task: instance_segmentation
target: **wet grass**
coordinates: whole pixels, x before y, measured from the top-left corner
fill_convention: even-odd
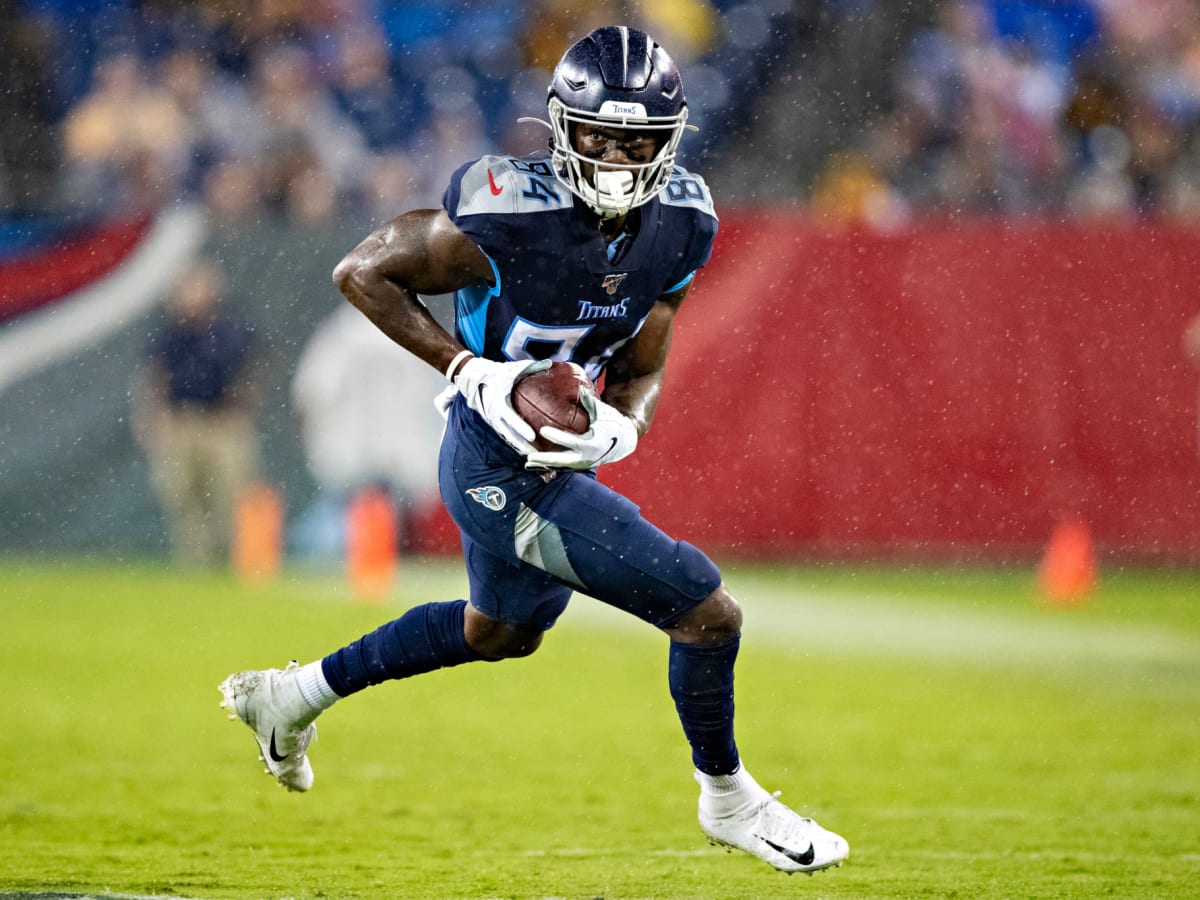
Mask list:
[[[294,572],[270,586],[241,585],[219,576],[182,577],[155,566],[0,562],[0,666],[6,690],[0,740],[0,892],[77,892],[221,898],[765,898],[803,895],[830,898],[1186,897],[1200,881],[1200,572],[1111,572],[1089,604],[1069,610],[1044,606],[1028,572],[728,565],[726,571],[749,616],[739,672],[739,745],[757,779],[852,842],[851,863],[813,878],[781,876],[753,859],[710,848],[696,826],[688,754],[666,692],[665,638],[579,597],[538,653],[526,660],[463,667],[373,689],[328,712],[312,754],[318,783],[307,796],[287,794],[262,775],[248,731],[224,718],[215,685],[229,670],[316,658],[420,601],[460,596],[464,583],[455,564],[409,562],[394,596],[383,606],[354,602],[338,579]]]

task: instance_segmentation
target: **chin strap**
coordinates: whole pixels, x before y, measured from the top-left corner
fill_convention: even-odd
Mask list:
[[[596,185],[579,184],[578,194],[591,209],[603,220],[614,219],[630,212],[634,190],[635,176],[631,171],[597,171],[595,177]],[[518,117],[517,122],[541,125],[551,131],[550,151],[554,155],[553,124],[538,117]],[[570,182],[560,170],[557,177],[570,187]],[[555,169],[567,164],[556,162]]]
[[[611,219],[627,214],[631,207],[635,179],[633,173],[626,171],[608,171],[602,170],[595,173],[595,186],[586,190],[585,202],[603,219]]]

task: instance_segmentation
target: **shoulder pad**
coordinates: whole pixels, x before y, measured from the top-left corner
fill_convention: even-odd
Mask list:
[[[677,165],[673,170],[669,182],[660,196],[663,203],[669,206],[693,208],[716,218],[716,214],[708,187],[702,177],[691,173]]]
[[[572,204],[570,193],[556,178],[548,160],[535,158],[519,158],[489,155],[468,166],[462,173],[459,189],[457,208],[450,211],[452,218],[476,214],[534,213],[555,209],[570,208]]]

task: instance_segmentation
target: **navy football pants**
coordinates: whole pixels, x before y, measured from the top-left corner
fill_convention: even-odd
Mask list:
[[[441,496],[463,536],[464,557],[470,579],[470,603],[489,617],[509,624],[549,628],[565,608],[573,589],[585,593],[661,628],[671,625],[713,592],[722,582],[716,565],[691,544],[675,541],[642,517],[635,503],[595,480],[594,473],[563,470],[540,472],[524,470],[523,461],[459,396],[451,408],[440,457]]]

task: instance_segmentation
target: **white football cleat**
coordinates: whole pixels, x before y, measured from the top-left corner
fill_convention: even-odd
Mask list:
[[[713,843],[742,850],[763,860],[775,868],[788,873],[803,872],[810,873],[839,865],[849,856],[849,844],[842,837],[821,827],[811,819],[801,816],[783,804],[778,799],[755,785],[755,796],[730,814],[717,816],[706,812],[704,798],[701,799],[699,817],[700,827]]]
[[[300,692],[296,675],[298,665],[294,660],[284,670],[274,669],[245,671],[231,674],[218,686],[224,697],[221,706],[231,712],[230,718],[238,718],[251,728],[260,749],[260,758],[281,785],[290,791],[304,792],[310,789],[315,779],[305,751],[316,736],[316,727],[313,721],[318,713],[304,699]]]

